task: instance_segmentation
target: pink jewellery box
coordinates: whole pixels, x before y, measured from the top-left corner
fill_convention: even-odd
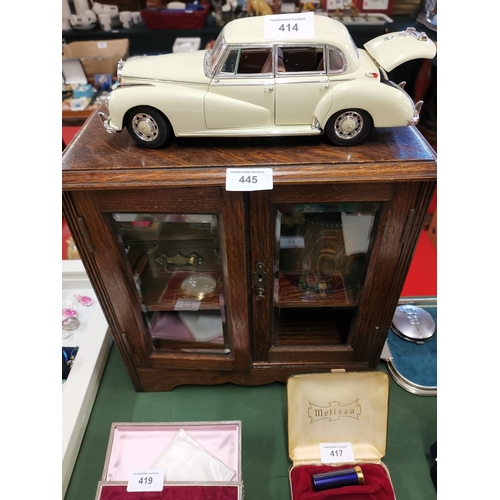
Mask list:
[[[102,478],[98,485],[96,500],[143,500],[145,491],[127,491],[129,479],[134,472],[155,469],[163,469],[165,473],[162,491],[147,491],[147,500],[243,500],[243,485],[241,475],[241,421],[223,421],[219,422],[128,423],[112,423]]]
[[[293,463],[289,472],[292,500],[396,500],[388,468],[381,462],[386,450],[389,386],[389,379],[387,373],[372,371],[368,372],[338,372],[292,376],[287,383],[287,391],[289,456]]]

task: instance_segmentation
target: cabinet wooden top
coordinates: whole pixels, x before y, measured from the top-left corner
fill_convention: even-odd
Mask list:
[[[415,127],[376,129],[361,145],[343,148],[330,145],[323,136],[298,137],[240,138],[175,138],[172,144],[164,149],[150,150],[137,147],[125,130],[119,134],[108,134],[104,129],[95,111],[65,150],[62,159],[62,190],[110,189],[187,186],[225,186],[226,168],[273,168],[273,185],[316,184],[327,182],[431,181],[436,179],[437,169],[435,152]]]

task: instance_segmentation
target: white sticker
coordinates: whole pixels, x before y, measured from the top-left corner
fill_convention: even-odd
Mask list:
[[[342,0],[327,0],[327,10],[331,10],[344,9],[344,1]]]
[[[314,12],[303,12],[305,13],[287,14],[282,14],[265,16],[264,37],[267,39],[293,39],[314,38]]]
[[[131,472],[127,486],[127,492],[157,491],[162,491],[163,489],[164,477],[165,473],[164,469],[146,469],[148,470],[134,471]]]
[[[305,248],[304,237],[302,236],[291,236],[289,237],[285,236],[281,236],[280,239],[280,248],[282,249],[301,248]]]
[[[97,48],[100,49],[106,49],[108,46],[107,42],[103,41],[99,41],[98,43],[97,41]]]
[[[336,463],[351,463],[355,461],[354,458],[352,446],[352,443],[348,442],[338,443],[320,443],[320,452],[321,462],[325,464]]]
[[[363,10],[387,10],[389,6],[389,0],[363,0]]]
[[[248,191],[271,190],[273,189],[273,172],[271,168],[253,169],[247,169],[243,168],[239,169],[232,169],[230,168],[226,170],[226,191]]]
[[[200,307],[201,301],[197,300],[185,299],[178,299],[175,304],[174,309],[174,310],[179,311],[198,311]]]

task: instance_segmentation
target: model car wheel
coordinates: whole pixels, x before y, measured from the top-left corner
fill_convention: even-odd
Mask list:
[[[366,111],[358,109],[343,110],[336,113],[330,118],[326,126],[327,137],[333,144],[341,146],[348,146],[357,144],[367,137],[373,127],[373,121],[371,117]]]
[[[127,113],[126,122],[127,129],[130,135],[138,145],[147,148],[158,148],[164,146],[172,136],[172,127],[166,118],[158,111],[151,107],[145,106],[134,108]]]

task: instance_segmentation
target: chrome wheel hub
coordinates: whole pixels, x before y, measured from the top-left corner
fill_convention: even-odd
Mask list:
[[[134,116],[132,120],[132,127],[136,135],[141,139],[149,142],[155,140],[158,136],[159,132],[159,128],[155,120],[149,115],[145,113],[139,113]]]
[[[349,111],[341,114],[335,121],[334,126],[335,133],[339,138],[346,139],[351,139],[358,135],[361,131],[363,127],[363,119],[361,115],[357,112]]]

